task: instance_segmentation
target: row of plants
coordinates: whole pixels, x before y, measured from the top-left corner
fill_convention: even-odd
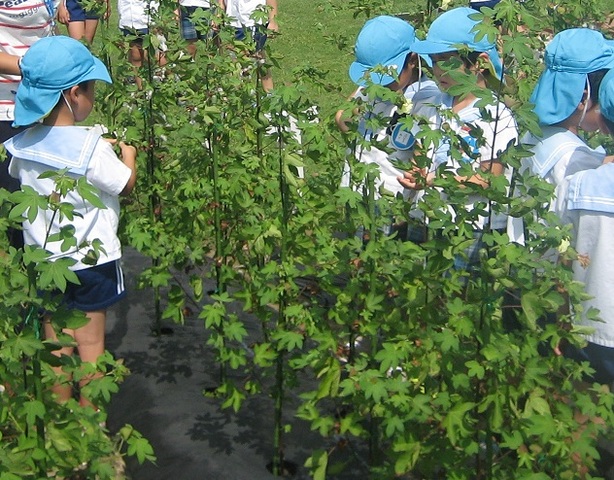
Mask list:
[[[511,244],[506,234],[486,232],[480,272],[473,276],[453,268],[453,260],[473,239],[472,223],[482,212],[484,204],[469,211],[458,207],[471,192],[444,178],[437,186],[449,195],[445,204],[437,191],[427,191],[418,207],[428,219],[427,241],[420,245],[381,233],[388,218],[407,219],[410,203],[377,192],[374,186],[377,169],[355,161],[352,151],[362,140],[355,134],[342,135],[312,100],[312,92],[331,88],[319,72],[304,66],[293,69],[293,81],[265,95],[258,80],[264,69],[286,64],[271,51],[266,62],[253,59],[249,43],[237,42],[219,17],[220,32],[198,43],[194,60],[187,53],[177,31],[172,2],[161,2],[155,29],[166,36],[168,65],[145,64],[137,74],[143,79],[143,90],[124,81],[136,73],[126,61],[127,40],[111,28],[102,28],[95,50],[108,63],[115,84],[98,90],[99,116],[113,134],[139,147],[139,182],[135,196],[123,206],[122,233],[124,242],[152,259],[140,282],[155,290],[156,317],[151,328],[158,334],[165,319],[183,324],[187,311],[201,319],[219,363],[219,383],[214,395],[222,408],[240,409],[248,395],[271,396],[271,472],[279,477],[288,471],[284,436],[292,426],[283,419],[307,422],[323,439],[303,461],[314,479],[347,475],[377,478],[588,478],[596,472],[597,442],[613,425],[612,394],[606,385],[581,383],[589,368],[551,353],[560,342],[582,343],[570,316],[559,312],[568,299],[577,310],[584,293],[565,267],[551,261],[549,253],[569,238],[569,230],[549,214],[545,206],[552,192],[546,184],[517,170],[528,153],[521,145],[509,146],[502,159],[517,172],[512,180],[517,196],[509,196],[510,184],[494,178],[485,194],[492,208],[526,220],[526,245]],[[51,345],[41,340],[35,322],[22,320],[31,307],[54,305],[39,292],[61,287],[71,276],[65,265],[45,263],[44,252],[11,249],[6,242],[2,259],[2,377],[6,390],[0,395],[3,454],[13,463],[0,462],[0,478],[41,478],[41,472],[68,472],[84,462],[99,478],[114,478],[102,465],[117,441],[128,443],[128,452],[143,460],[153,459],[149,444],[128,425],[114,441],[97,427],[105,413],[52,403],[47,388],[53,383]],[[562,8],[544,0],[502,1],[495,11],[487,10],[484,34],[502,34],[501,49],[510,80],[500,93],[511,104],[521,130],[539,130],[527,99],[541,69],[539,54],[549,35],[569,26],[604,18],[595,1],[575,2]],[[24,212],[34,216],[37,208],[62,208],[57,199],[41,199],[31,191],[2,196],[2,228],[16,224]],[[314,4],[329,15],[345,7],[366,18],[383,13],[397,14],[398,2],[373,0]],[[109,355],[99,369],[106,375],[90,385],[103,407],[127,370]],[[406,4],[403,14],[423,32],[439,10],[460,3],[423,0]],[[236,304],[260,320],[258,335],[248,334],[247,315],[236,314]],[[352,168],[353,188],[339,188],[342,167],[347,160]],[[160,38],[152,33],[143,43],[153,60]],[[424,141],[439,142],[442,133],[423,131]],[[289,411],[287,398],[300,398],[299,407]],[[216,290],[206,293],[204,283],[215,278]],[[69,360],[76,375],[83,370],[76,360]],[[210,13],[202,13],[203,29],[212,20]],[[339,102],[347,110],[366,106]],[[331,42],[349,43],[331,32]],[[82,321],[66,314],[66,322]],[[574,258],[569,248],[561,255]]]

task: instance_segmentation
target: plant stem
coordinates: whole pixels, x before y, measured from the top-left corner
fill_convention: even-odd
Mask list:
[[[274,447],[273,466],[272,470],[274,476],[280,476],[283,472],[283,463],[282,440],[283,428],[282,421],[284,386],[284,362],[285,358],[283,352],[279,351],[276,360],[275,411],[273,449]],[[285,168],[281,138],[282,132],[281,127],[277,126],[278,139],[279,181],[282,208],[281,231],[280,264],[283,270],[287,257],[288,227],[289,216],[288,185],[285,176]],[[284,288],[281,288],[279,296],[278,328],[282,329],[286,327],[287,321],[285,314],[285,309],[287,300],[287,296]],[[280,282],[285,283],[285,272],[280,278]]]

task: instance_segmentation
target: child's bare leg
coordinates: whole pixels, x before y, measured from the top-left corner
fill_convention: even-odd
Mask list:
[[[197,47],[196,43],[196,39],[192,40],[187,40],[187,44],[186,49],[192,58],[195,58],[196,54]]]
[[[85,21],[73,21],[68,23],[68,33],[70,37],[77,40],[81,40],[85,34]]]
[[[272,75],[270,69],[267,69],[266,73],[265,75],[261,77],[261,81],[263,89],[266,93],[268,93],[272,91],[274,86],[273,83]]]
[[[61,403],[67,402],[72,396],[72,377],[65,375],[61,367],[53,367],[53,370],[59,378],[65,377],[61,381],[52,387],[52,391],[56,396],[58,401]],[[57,335],[54,329],[50,318],[46,318],[44,324],[45,338],[52,340],[57,341]],[[72,356],[74,352],[74,347],[64,347],[53,352],[56,356],[60,357],[63,355]],[[74,337],[73,330],[64,332]]]
[[[128,54],[128,59],[131,64],[134,68],[135,72],[135,82],[139,90],[143,89],[142,88],[142,79],[139,77],[138,72],[141,67],[143,63],[144,53],[142,46],[138,43],[134,42],[135,43],[131,43],[130,48]]]
[[[84,32],[83,36],[84,36],[87,43],[91,45],[95,36],[97,29],[98,23],[98,19],[85,19]]]
[[[267,93],[271,92],[273,89],[273,81],[271,72],[271,68],[267,68],[265,73],[261,77],[261,83],[264,91]],[[264,63],[266,60],[266,58],[263,50],[256,53],[256,57],[258,61]]]
[[[82,362],[96,363],[99,357],[104,353],[105,345],[105,332],[106,310],[99,310],[85,313],[89,320],[86,325],[74,331],[78,351]],[[81,388],[94,378],[102,377],[102,374],[98,373],[97,374],[81,380],[80,385]],[[95,407],[89,399],[80,394],[80,405]]]

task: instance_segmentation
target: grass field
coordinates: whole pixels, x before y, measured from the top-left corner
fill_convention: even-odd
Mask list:
[[[349,0],[278,0],[279,10],[280,35],[270,44],[274,55],[279,57],[280,70],[274,70],[274,78],[281,82],[289,82],[292,77],[291,72],[293,68],[307,64],[325,73],[327,81],[338,89],[330,92],[314,92],[314,96],[322,107],[323,114],[333,110],[333,106],[338,105],[356,88],[348,78],[348,68],[353,59],[353,45],[360,29],[366,20],[365,15],[354,19],[353,12],[348,8]],[[406,0],[398,0],[390,3],[392,7],[389,12],[396,14],[409,11],[413,2]],[[614,0],[600,0],[600,8],[605,12],[614,12]],[[414,25],[419,32],[426,30],[427,25]],[[578,27],[583,25],[583,19],[578,19]]]
[[[293,70],[300,68],[310,69],[323,75],[322,82],[329,87],[313,87],[310,92],[313,99],[321,108],[321,112],[325,115],[333,113],[355,88],[348,76],[348,68],[353,59],[353,47],[357,34],[368,17],[364,12],[354,17],[355,10],[350,7],[361,3],[348,0],[278,0],[280,32],[278,36],[269,42],[272,54],[280,67],[272,69],[275,83],[292,84]],[[410,11],[414,3],[407,0],[387,0],[386,4],[389,12],[395,14]],[[614,12],[614,0],[598,0],[604,12]],[[116,28],[118,23],[116,6],[114,6],[112,16],[108,24],[110,28]],[[414,25],[422,35],[428,25]],[[584,19],[578,19],[578,26],[582,26]],[[453,4],[463,4],[465,2],[454,0]],[[65,28],[61,26],[61,30],[65,32]]]

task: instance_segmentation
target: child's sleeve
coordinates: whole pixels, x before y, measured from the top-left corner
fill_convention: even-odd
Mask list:
[[[87,170],[86,177],[90,183],[102,191],[112,195],[118,196],[122,191],[128,182],[132,173],[131,169],[120,160],[109,143],[101,139],[96,146],[94,153]]]

